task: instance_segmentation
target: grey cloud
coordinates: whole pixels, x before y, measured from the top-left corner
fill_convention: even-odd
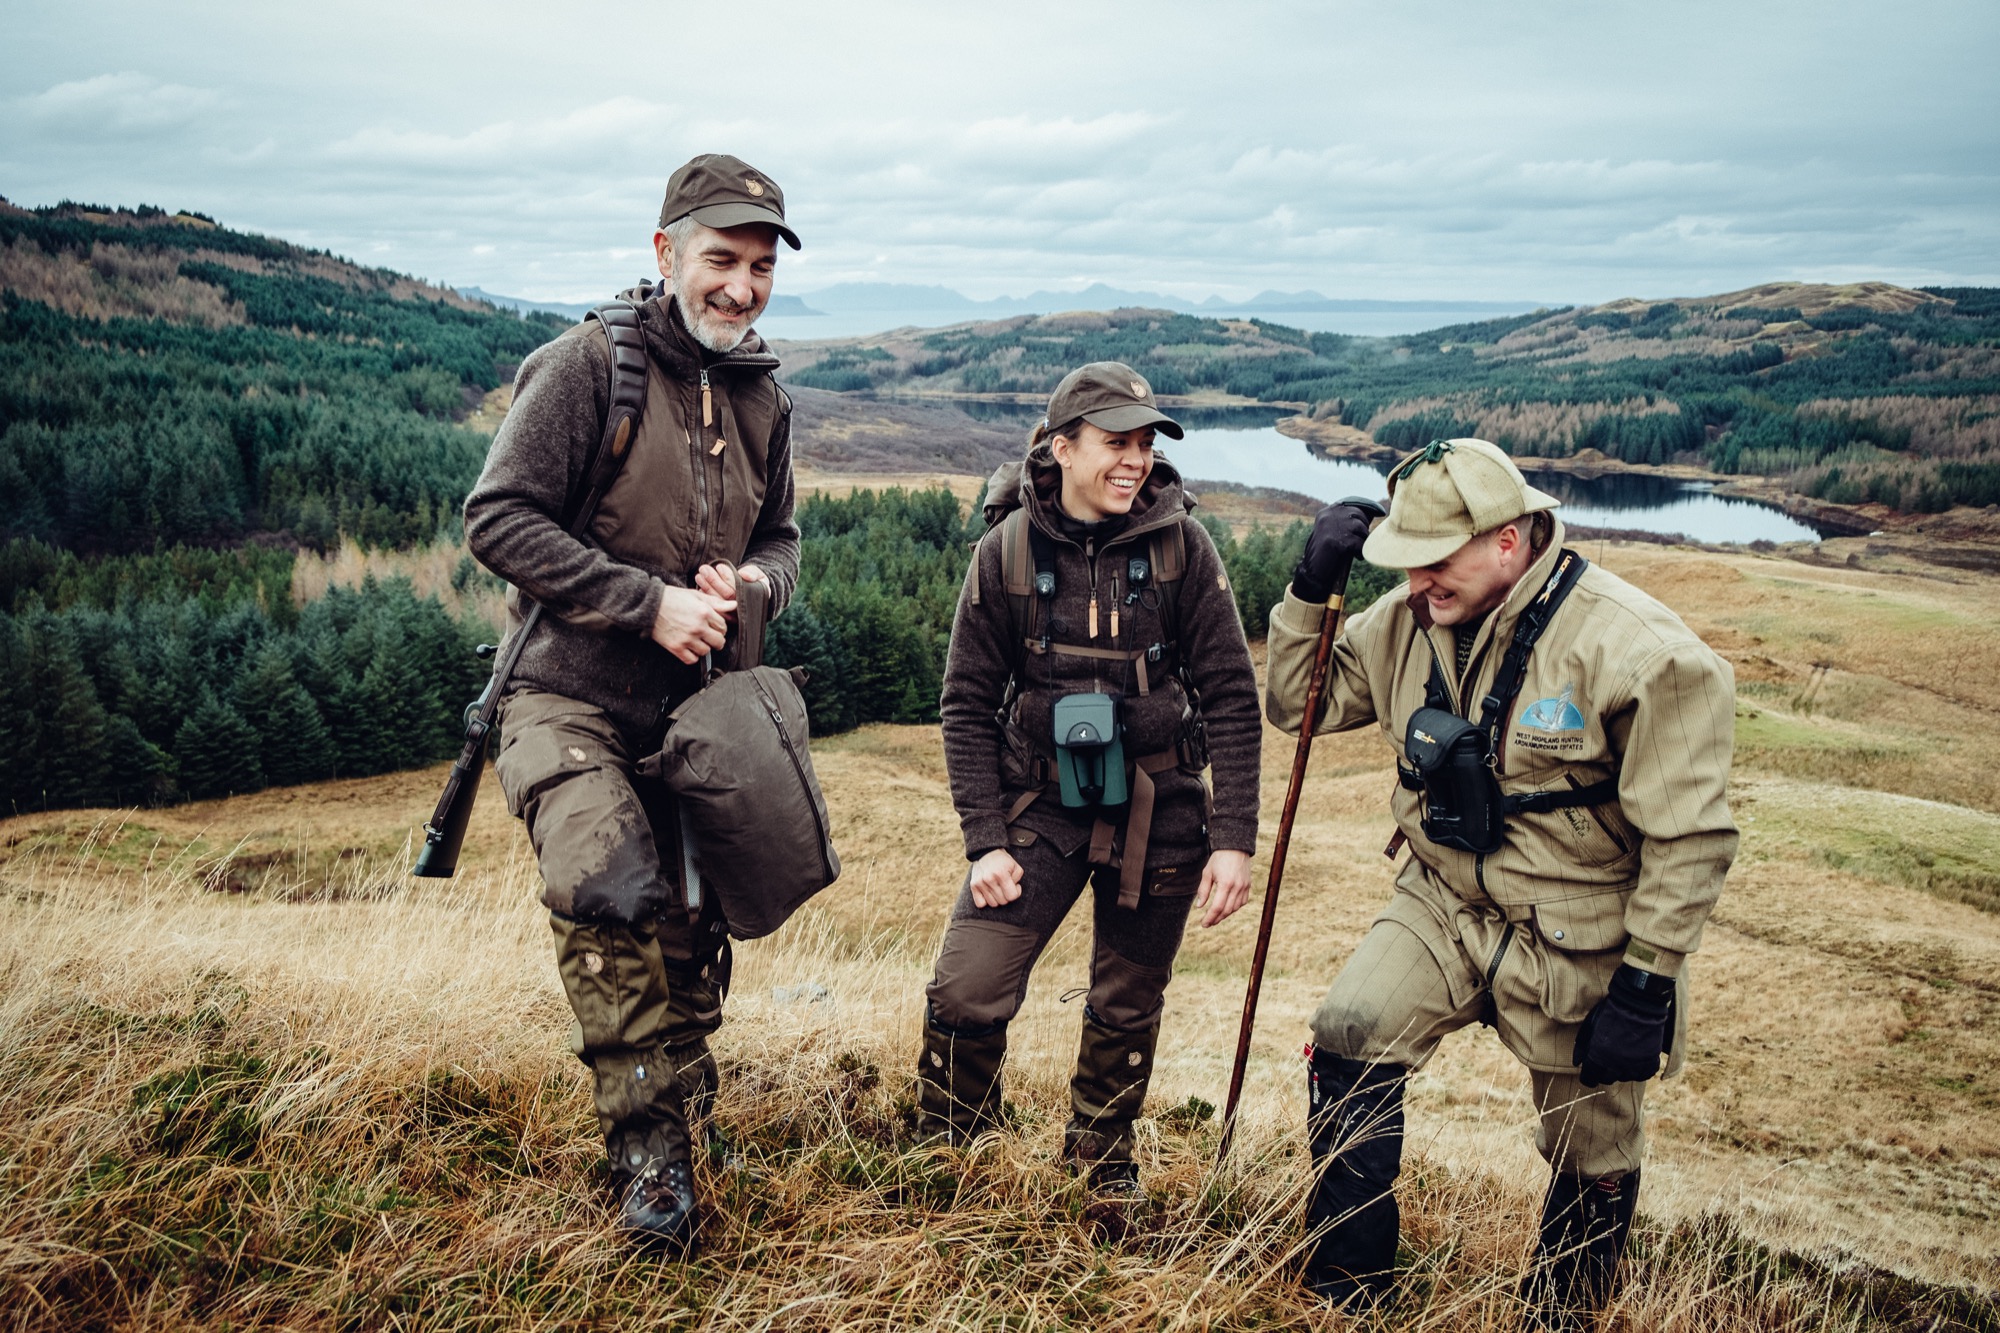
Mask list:
[[[29,122],[46,133],[66,139],[123,138],[164,134],[180,129],[222,105],[224,97],[215,90],[168,83],[138,72],[124,71],[56,84],[42,92],[19,100]]]
[[[684,11],[616,5],[592,25],[533,5],[402,14],[387,7],[165,18],[139,6],[91,24],[44,0],[35,0],[34,56],[0,55],[0,86],[20,113],[0,153],[0,194],[35,203],[70,195],[184,206],[444,280],[563,300],[604,292],[650,268],[644,243],[667,171],[694,151],[736,151],[780,179],[809,249],[780,266],[781,290],[859,278],[944,283],[981,296],[1099,280],[1198,295],[1312,287],[1337,295],[1590,299],[1857,269],[1896,280],[1993,280],[2000,265],[2000,108],[1986,64],[2000,31],[2000,9],[1975,0],[1886,10],[1777,0],[1748,9],[1718,0],[1659,7],[1244,3],[1222,24],[1206,6],[1021,2],[1006,14],[899,6],[852,12],[785,2],[767,5],[724,93],[691,93]],[[1080,48],[1124,53],[1100,68],[1049,59],[1046,33],[1061,29]],[[93,69],[100,29],[116,34]]]

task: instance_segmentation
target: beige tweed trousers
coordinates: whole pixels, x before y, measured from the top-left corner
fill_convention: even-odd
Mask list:
[[[1427,876],[1407,876],[1334,981],[1311,1021],[1313,1040],[1320,1049],[1358,1061],[1422,1068],[1446,1034],[1487,1021],[1529,1071],[1537,1114],[1536,1147],[1555,1170],[1590,1177],[1617,1176],[1639,1168],[1643,1152],[1642,1105],[1646,1084],[1634,1082],[1585,1089],[1572,1058],[1578,1025],[1604,991],[1623,954],[1617,949],[1592,953],[1565,952],[1540,938],[1531,920],[1510,921],[1497,905],[1467,903]],[[1685,1035],[1683,1003],[1675,1044],[1677,1069]]]

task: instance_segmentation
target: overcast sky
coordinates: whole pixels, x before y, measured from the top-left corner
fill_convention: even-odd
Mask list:
[[[0,65],[0,193],[25,206],[77,200],[182,209],[446,283],[547,300],[595,300],[648,271],[650,231],[671,169],[697,151],[733,151],[779,181],[806,251],[782,258],[779,291],[803,292],[851,279],[945,284],[979,297],[1103,282],[1194,297],[1312,288],[1331,296],[1566,301],[1713,293],[1772,279],[2000,284],[2000,2],[1770,3],[1315,3],[675,4],[612,0],[270,4],[9,0]]]

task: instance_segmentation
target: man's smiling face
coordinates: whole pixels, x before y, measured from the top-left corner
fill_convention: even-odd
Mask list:
[[[656,255],[662,275],[669,280],[687,328],[702,346],[718,354],[735,349],[768,303],[773,282],[778,234],[773,227],[755,223],[718,230],[696,222],[678,245],[664,229],[655,233]]]

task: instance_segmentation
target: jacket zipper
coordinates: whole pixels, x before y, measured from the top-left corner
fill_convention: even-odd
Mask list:
[[[776,729],[780,742],[792,763],[799,784],[813,815],[822,861],[822,869],[830,878],[834,872],[826,853],[829,841],[825,824],[813,795],[812,787],[806,778],[803,766],[791,740],[776,702],[760,681],[757,688]]]
[[[692,464],[697,480],[697,535],[696,556],[698,565],[709,552],[709,537],[708,530],[710,513],[705,450],[700,441],[700,432],[690,428],[688,433]],[[699,373],[699,396],[705,425],[710,413],[710,387],[708,370],[704,366]],[[690,401],[689,408],[691,421],[695,404]]]
[[[1084,546],[1084,552],[1090,572],[1090,596],[1087,615],[1087,636],[1094,641],[1099,635],[1099,605],[1097,591],[1098,572],[1095,554],[1094,539],[1087,539]]]

